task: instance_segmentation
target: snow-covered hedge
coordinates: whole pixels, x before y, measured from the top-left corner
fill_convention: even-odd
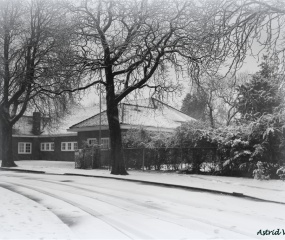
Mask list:
[[[256,121],[241,125],[231,126],[214,129],[206,126],[205,124],[197,122],[190,122],[179,127],[174,134],[149,132],[142,129],[128,131],[124,137],[124,144],[126,148],[134,148],[157,149],[157,154],[159,157],[150,164],[156,165],[158,170],[163,165],[172,164],[172,166],[186,164],[191,167],[190,171],[197,173],[201,172],[203,167],[211,166],[210,170],[214,174],[229,176],[243,176],[250,177],[257,176],[258,169],[260,169],[258,162],[262,163],[264,174],[267,178],[278,178],[277,171],[284,163],[285,157],[285,152],[284,148],[285,144],[284,116],[268,114],[262,116]],[[215,148],[215,155],[207,154]]]

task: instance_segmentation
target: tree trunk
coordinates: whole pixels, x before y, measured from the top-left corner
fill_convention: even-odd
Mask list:
[[[2,120],[1,123],[1,134],[2,154],[2,163],[1,167],[14,167],[18,166],[14,163],[13,157],[12,140],[12,125],[7,122]]]
[[[209,109],[209,116],[210,120],[211,128],[215,128],[214,119],[213,114],[213,110],[210,106]]]
[[[105,51],[106,57],[106,63],[107,67],[105,68],[106,80],[106,89],[107,111],[107,116],[109,127],[110,136],[111,154],[110,154],[112,165],[112,169],[111,174],[120,175],[128,175],[127,171],[126,171],[124,155],[123,149],[121,129],[120,125],[119,116],[118,103],[116,100],[114,80],[112,69],[112,64],[110,64],[110,55],[108,47]]]
[[[111,174],[120,175],[128,175],[125,166],[124,155],[123,151],[121,131],[119,119],[118,103],[116,100],[115,90],[114,83],[114,77],[112,71],[112,64],[106,64],[108,66],[105,68],[106,80],[106,90],[107,112],[107,116],[109,128],[110,138],[111,151],[110,158],[111,156],[112,167]],[[111,60],[107,57],[107,63]],[[108,50],[107,52],[107,56],[108,56]]]
[[[125,168],[125,164],[123,150],[121,132],[119,120],[118,108],[117,104],[110,102],[109,103],[107,99],[107,115],[109,127],[110,137],[111,151],[111,155],[110,155],[112,163],[112,167],[111,174],[120,175],[128,175],[128,174]]]

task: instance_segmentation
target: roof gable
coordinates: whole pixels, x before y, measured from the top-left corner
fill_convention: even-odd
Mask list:
[[[88,107],[78,106],[74,106],[70,109],[70,113],[63,117],[59,122],[51,124],[51,126],[46,128],[43,134],[45,135],[56,134],[66,134],[69,127],[77,124],[99,113],[99,107],[97,106]]]
[[[158,100],[153,98],[145,99],[137,101],[138,104],[134,104],[132,100],[127,103],[121,103],[119,106],[119,120],[122,126],[126,125],[133,126],[139,126],[161,128],[165,128],[174,129],[184,122],[193,121],[196,120],[174,108]],[[73,125],[68,129],[71,131],[77,131],[83,129],[95,127],[100,125],[100,113],[97,114],[78,123]],[[107,115],[105,110],[101,114],[101,126],[108,126]]]

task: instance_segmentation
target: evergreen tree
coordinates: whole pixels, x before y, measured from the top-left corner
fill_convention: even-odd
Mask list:
[[[197,91],[197,92],[193,94],[189,93],[186,96],[183,100],[182,104],[181,111],[190,116],[198,120],[200,120],[205,121],[206,117],[207,99],[207,97],[205,93],[201,91]]]
[[[242,118],[246,120],[255,120],[261,116],[265,114],[271,114],[275,111],[273,110],[280,105],[280,98],[278,94],[278,87],[279,87],[277,75],[275,74],[274,65],[272,65],[268,62],[266,57],[264,57],[264,61],[260,64],[261,70],[253,75],[250,81],[238,87],[239,94],[237,108],[240,113]]]

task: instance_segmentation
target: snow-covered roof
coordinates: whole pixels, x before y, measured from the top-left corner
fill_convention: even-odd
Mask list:
[[[47,118],[41,117],[41,132],[42,132],[41,136],[60,135],[64,134],[71,135],[75,134],[67,131],[69,127],[90,117],[100,112],[99,106],[84,107],[79,105],[75,105],[70,109],[68,114],[66,114],[63,118],[58,121],[60,122],[55,122],[48,124]],[[32,130],[33,128],[33,116],[28,115],[24,115],[17,121],[13,127],[13,135],[20,136],[33,136]],[[104,105],[103,108],[104,111]]]
[[[32,132],[33,124],[33,117],[31,116],[22,116],[15,124],[13,127],[13,134],[18,135],[33,135]]]
[[[168,129],[172,130],[181,125],[181,123],[196,120],[172,107],[154,98],[146,98],[148,99],[131,100],[125,101],[119,105],[119,120],[121,124],[121,128],[124,129],[139,127],[162,129],[166,130]],[[53,123],[50,127],[43,120],[41,124],[42,132],[41,136],[59,135],[66,134],[74,134],[78,131],[86,131],[90,129],[99,128],[100,122],[100,110],[98,105],[89,107],[77,106],[72,107],[67,115],[61,119],[58,123]],[[15,125],[13,134],[20,135],[32,135],[33,116],[23,116]],[[101,127],[108,128],[108,124],[106,110],[106,106],[103,104],[101,115]]]
[[[24,115],[14,124],[13,129],[13,135],[20,136],[34,136],[33,131],[33,120],[34,122],[33,116],[28,115]],[[47,124],[47,120],[48,118],[43,117],[42,116],[40,125],[41,129],[41,132],[44,132]]]
[[[168,129],[174,129],[184,122],[193,121],[196,121],[189,116],[170,106],[154,98],[151,98],[137,101],[136,104],[134,102],[122,103],[119,106],[119,119],[122,128],[138,127],[142,126],[147,128]],[[100,126],[100,113],[97,114],[74,125],[69,128],[69,131],[77,131],[88,130],[88,128],[92,128]],[[101,113],[101,126],[108,126],[106,110]]]
[[[67,130],[69,127],[91,117],[100,112],[99,106],[95,105],[97,106],[86,107],[80,106],[74,106],[70,109],[69,113],[58,122],[59,123],[54,124],[50,127],[45,128],[43,135],[60,134],[64,134],[68,133]]]

